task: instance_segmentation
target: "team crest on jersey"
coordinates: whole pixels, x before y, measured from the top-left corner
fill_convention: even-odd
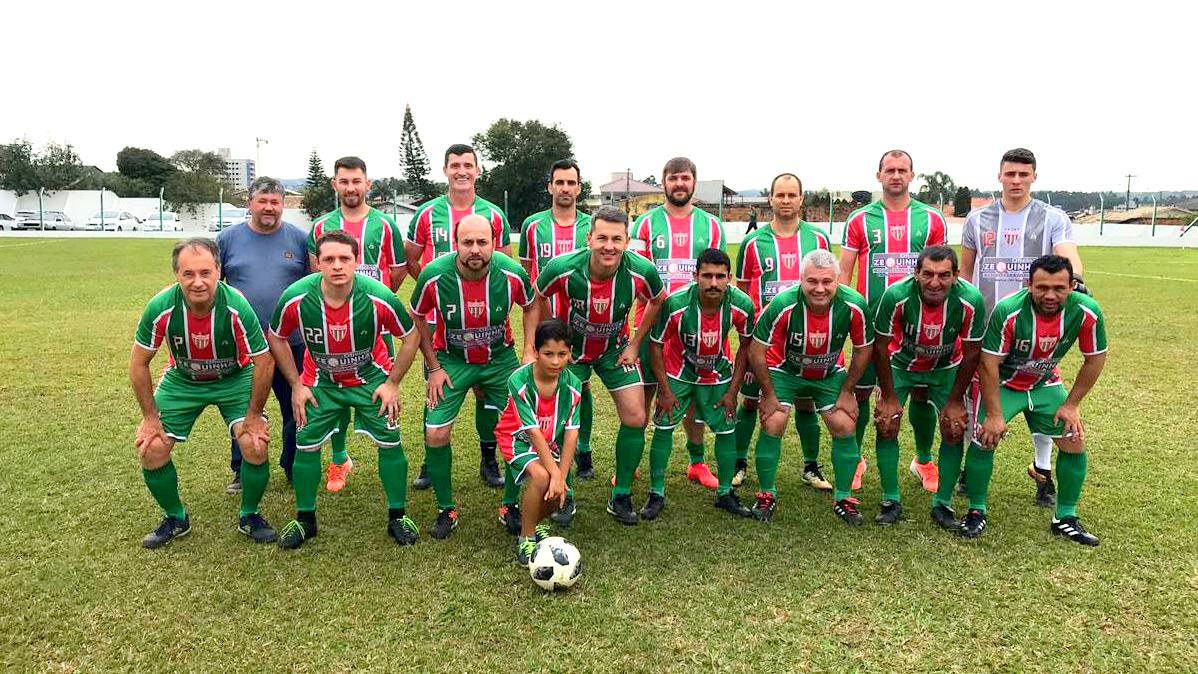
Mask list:
[[[333,340],[339,342],[345,339],[345,338],[348,333],[349,328],[348,324],[329,324],[329,334]]]
[[[1053,350],[1057,344],[1058,338],[1053,335],[1042,335],[1038,337],[1037,344],[1040,351],[1045,352]]]
[[[989,231],[982,233],[982,241],[984,247],[991,247],[995,245],[996,239],[996,233]]]
[[[673,234],[673,239],[674,245],[679,246],[683,246],[687,244],[689,236],[687,232],[677,232]]]
[[[942,329],[942,325],[931,324],[923,326],[923,333],[928,340],[935,339],[940,335]]]
[[[552,429],[553,416],[538,416],[538,423],[539,427],[543,434],[549,433]]]
[[[557,242],[557,255],[563,255],[568,253],[573,250],[573,241],[562,240]]]
[[[901,225],[894,225],[889,228],[891,238],[898,239],[903,238],[905,231],[905,226]]]
[[[828,335],[827,333],[817,332],[809,333],[808,340],[812,347],[817,349],[822,348],[827,341]]]
[[[795,265],[797,261],[797,254],[793,253],[785,253],[781,255],[781,261],[783,266],[788,269],[792,269]]]
[[[705,331],[701,333],[701,340],[703,345],[708,348],[715,346],[719,338],[719,333],[716,331]]]
[[[596,312],[601,313],[605,313],[610,305],[610,298],[593,298],[592,304]]]
[[[486,304],[485,301],[467,301],[466,304],[468,313],[474,318],[478,318],[485,313]]]
[[[1015,230],[1004,231],[1003,234],[1005,242],[1009,245],[1013,245],[1019,239],[1020,232]]]
[[[192,341],[196,348],[201,349],[205,349],[208,345],[210,341],[210,336],[206,334],[192,333],[191,336]]]

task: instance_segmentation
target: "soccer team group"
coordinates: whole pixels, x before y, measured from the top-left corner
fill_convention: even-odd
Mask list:
[[[619,416],[608,514],[624,525],[659,518],[665,507],[665,478],[677,426],[683,425],[689,459],[687,478],[715,491],[715,507],[733,516],[768,521],[778,512],[776,478],[784,437],[792,415],[803,455],[803,482],[831,494],[833,514],[851,526],[864,522],[854,494],[868,471],[860,446],[872,418],[882,499],[873,520],[886,526],[902,519],[898,435],[904,411],[913,429],[916,450],[908,470],[932,498],[931,520],[969,539],[983,534],[995,451],[1013,417],[1022,412],[1033,435],[1036,501],[1055,510],[1049,531],[1086,546],[1099,544],[1076,517],[1087,463],[1079,405],[1102,371],[1106,348],[1103,315],[1081,280],[1081,262],[1067,214],[1031,197],[1037,162],[1027,149],[1010,150],[999,162],[1002,199],[968,214],[959,257],[947,244],[947,220],[934,208],[910,197],[913,158],[901,149],[884,153],[877,168],[883,198],[851,213],[837,260],[827,231],[802,220],[803,185],[797,175],[783,172],[771,184],[772,221],[747,234],[733,263],[720,220],[693,205],[697,169],[688,158],[671,158],[662,171],[666,202],[631,223],[623,210],[605,206],[590,216],[577,209],[582,175],[572,159],[555,162],[548,173],[552,208],[528,217],[519,233],[518,260],[510,256],[509,229],[503,211],[475,194],[479,163],[472,147],[453,144],[444,155],[448,193],[421,206],[402,233],[392,218],[365,203],[370,186],[365,164],[355,156],[337,160],[333,182],[340,204],[306,233],[282,221],[284,186],[261,177],[249,189],[249,219],[216,237],[181,240],[171,253],[176,281],[153,297],[140,320],[131,357],[131,383],[144,416],[135,437],[146,486],[166,515],[142,543],[155,548],[191,531],[171,454],[206,406],[216,405],[229,429],[240,508],[239,531],[256,541],[295,549],[317,534],[316,504],[325,442],[333,445],[325,489],[340,492],[354,467],[344,445],[350,425],[378,446],[378,470],[388,505],[386,531],[400,546],[416,543],[420,530],[406,511],[409,463],[400,441],[400,383],[420,351],[424,376],[424,462],[412,486],[433,489],[439,512],[429,534],[444,540],[460,523],[452,488],[452,430],[468,392],[474,392],[482,480],[504,491],[497,518],[516,539],[517,561],[525,562],[552,522],[568,525],[576,513],[572,480],[594,478],[592,376],[603,382]],[[296,517],[276,533],[258,509],[269,478],[267,400],[272,388],[280,404],[284,448],[279,462],[295,491]],[[648,498],[638,511],[631,493],[645,449],[650,424]],[[1084,360],[1068,392],[1059,374],[1058,362],[1076,342]],[[165,342],[171,361],[155,389],[148,365]],[[819,464],[821,421],[831,435],[831,483]],[[705,464],[704,431],[713,434],[716,475]],[[408,273],[416,280],[409,307],[396,293]],[[756,479],[755,499],[742,504],[735,489]],[[523,343],[516,345],[509,318],[520,307]],[[959,519],[952,506],[955,491],[968,498],[968,511]]]

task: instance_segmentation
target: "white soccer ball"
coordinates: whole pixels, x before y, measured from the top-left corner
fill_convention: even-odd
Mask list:
[[[582,570],[581,557],[577,548],[561,537],[549,537],[539,542],[529,562],[529,570],[532,580],[543,589],[550,591],[569,588],[576,582]]]

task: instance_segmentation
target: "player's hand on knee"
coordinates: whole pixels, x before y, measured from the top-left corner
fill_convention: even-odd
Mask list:
[[[859,415],[859,406],[854,392],[848,391],[842,391],[839,395],[836,402],[835,409],[843,412],[855,423]]]
[[[438,369],[429,373],[427,388],[428,408],[435,408],[444,397],[444,387],[447,385],[452,389],[454,385],[448,373],[443,369]]]
[[[1078,409],[1076,405],[1069,403],[1065,403],[1060,406],[1057,412],[1054,416],[1054,422],[1059,424],[1064,423],[1064,432],[1063,436],[1066,440],[1081,443],[1084,439],[1084,426]]]
[[[559,473],[550,477],[549,484],[544,499],[547,502],[557,500],[559,507],[564,507],[567,491],[567,487],[561,474]]]
[[[723,396],[713,405],[713,409],[722,409],[725,418],[730,419],[735,418],[737,407],[737,396],[730,391]]]
[[[621,353],[617,360],[617,365],[626,368],[633,366],[639,361],[639,356],[638,349],[630,343],[621,351]]]
[[[155,417],[144,417],[135,433],[135,445],[139,452],[146,452],[152,448],[169,445],[169,440],[159,418]]]
[[[758,409],[761,421],[766,420],[774,414],[781,411],[781,405],[776,395],[772,394],[763,394],[758,403]]]
[[[401,405],[399,392],[396,384],[390,381],[386,381],[380,385],[374,390],[371,400],[380,404],[378,415],[387,417],[388,421],[393,422],[398,419]]]
[[[963,439],[967,422],[967,414],[964,404],[958,400],[954,400],[947,403],[944,410],[940,416],[940,427],[942,436],[951,443],[959,442]]]
[[[887,438],[896,436],[901,423],[902,407],[895,397],[880,397],[873,414],[875,424],[880,435]]]
[[[978,438],[983,448],[990,449],[994,449],[1007,434],[1007,425],[1001,418],[995,417],[987,417],[984,421]]]
[[[310,388],[301,384],[293,388],[292,393],[292,407],[297,429],[305,427],[307,422],[306,411],[306,407],[309,403],[314,408],[318,408],[318,404]]]

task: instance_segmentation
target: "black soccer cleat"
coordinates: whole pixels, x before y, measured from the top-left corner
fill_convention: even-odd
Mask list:
[[[777,505],[776,496],[772,493],[763,491],[756,493],[755,502],[751,509],[751,513],[754,518],[760,521],[770,521],[777,510]]]
[[[395,541],[399,545],[403,546],[416,544],[418,540],[419,529],[413,520],[409,516],[405,515],[401,517],[390,518],[387,529],[388,533]]]
[[[277,540],[277,533],[265,519],[258,512],[239,517],[239,522],[238,531],[242,534],[250,538],[257,543],[269,543]]]
[[[584,453],[578,453],[576,457],[576,475],[578,479],[587,480],[595,478],[595,473],[592,460],[592,456],[589,451]]]
[[[753,517],[753,511],[748,507],[742,504],[734,491],[730,491],[723,495],[717,496],[714,502],[714,507],[723,510],[728,513],[738,517],[749,518]]]
[[[960,524],[959,531],[961,536],[968,539],[975,539],[982,535],[986,527],[987,521],[985,512],[975,509],[970,509]]]
[[[863,517],[860,513],[858,500],[850,497],[835,502],[833,506],[833,511],[842,521],[851,526],[860,526],[863,522]]]
[[[942,528],[956,533],[960,531],[961,523],[956,519],[954,511],[950,507],[938,504],[933,507],[931,511],[931,517],[932,521]]]
[[[900,502],[887,500],[882,502],[880,510],[874,519],[875,523],[882,525],[891,525],[900,521],[902,517],[903,509]]]
[[[440,540],[446,539],[458,525],[458,514],[455,508],[447,508],[439,511],[436,521],[430,530],[430,535],[434,538]]]
[[[168,515],[163,518],[157,528],[143,538],[142,545],[147,548],[152,549],[164,546],[172,540],[187,535],[190,531],[190,517],[186,514],[182,520]]]
[[[617,495],[612,497],[607,506],[607,512],[617,521],[626,525],[636,525],[639,521],[639,516],[633,508],[631,502],[631,497],[627,494]]]
[[[305,522],[297,519],[289,522],[285,525],[280,533],[278,540],[279,547],[283,549],[296,549],[302,546],[306,540],[313,538],[317,535],[317,527],[315,522]]]
[[[523,566],[528,566],[536,550],[537,542],[535,538],[518,538],[516,543],[517,549],[515,560],[516,563]]]
[[[480,478],[485,485],[494,488],[501,488],[505,486],[504,478],[499,470],[496,458],[493,452],[483,454],[480,460]]]
[[[650,492],[645,506],[641,509],[640,514],[641,519],[646,520],[654,520],[658,518],[663,510],[665,505],[665,496]]]
[[[242,491],[242,486],[241,479],[239,474],[234,474],[233,478],[226,487],[225,492],[228,494],[240,494]]]
[[[1095,547],[1099,545],[1099,539],[1084,528],[1078,518],[1075,516],[1058,519],[1054,517],[1050,525],[1050,532],[1055,535],[1063,536],[1070,540],[1083,545]]]
[[[1039,469],[1033,464],[1029,464],[1027,472],[1029,476],[1035,481],[1037,486],[1035,500],[1036,505],[1040,507],[1050,508],[1056,506],[1056,492],[1051,469]]]
[[[520,510],[517,505],[512,505],[502,504],[498,510],[498,520],[504,527],[508,534],[517,535],[520,533],[522,519]]]
[[[422,464],[418,475],[412,482],[412,487],[417,490],[427,490],[431,485],[431,481],[428,476],[426,464]]]
[[[576,506],[574,498],[572,494],[567,494],[564,505],[550,514],[549,517],[553,522],[562,526],[570,526],[576,513]]]

